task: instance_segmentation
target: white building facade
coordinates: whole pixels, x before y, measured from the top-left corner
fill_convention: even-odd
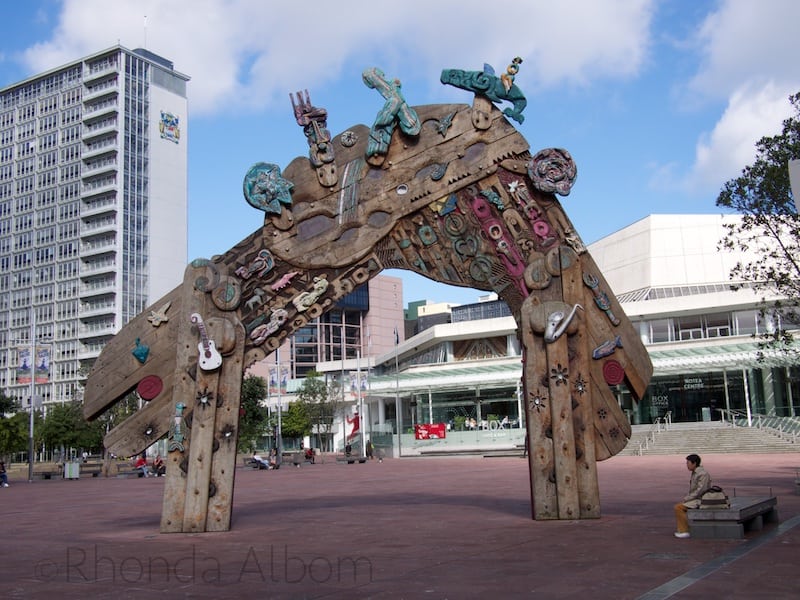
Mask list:
[[[726,232],[725,225],[740,219],[737,215],[651,215],[588,246],[590,251],[629,318],[640,331],[655,369],[645,397],[634,400],[623,385],[616,388],[617,399],[633,424],[648,424],[668,414],[672,421],[718,420],[734,411],[742,415],[800,416],[800,361],[797,354],[761,349],[757,335],[780,328],[796,331],[797,325],[783,322],[768,309],[775,298],[764,298],[747,285],[735,291],[728,275],[736,262],[754,257],[717,249]],[[436,325],[401,343],[396,350],[375,358],[367,399],[368,430],[378,433],[374,438],[404,455],[455,449],[466,450],[520,447],[524,436],[524,410],[520,400],[521,354],[512,317],[497,317],[490,302],[484,310],[480,303],[454,308],[452,323]],[[445,438],[417,439],[416,425],[446,424]],[[382,437],[387,431],[402,432],[400,441]],[[465,427],[464,422],[474,420],[478,427]]]
[[[590,251],[632,322],[638,327],[654,366],[654,375],[645,398],[636,404],[621,392],[621,401],[635,423],[649,423],[668,412],[674,421],[697,421],[721,418],[721,409],[773,416],[792,416],[800,414],[800,373],[797,353],[760,349],[758,336],[780,329],[797,330],[797,324],[784,322],[768,308],[778,298],[753,291],[748,285],[733,290],[729,274],[738,261],[751,262],[760,259],[757,255],[719,249],[719,243],[727,232],[726,225],[740,221],[739,215],[651,215],[589,246]]]
[[[187,76],[174,70],[171,62],[146,50],[131,50],[116,46],[0,89],[0,387],[27,407],[31,396],[45,404],[81,399],[81,379],[108,339],[152,302],[180,284],[187,261]]]

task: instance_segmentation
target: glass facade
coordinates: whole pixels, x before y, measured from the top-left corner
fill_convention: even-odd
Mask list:
[[[350,359],[356,359],[358,354],[369,342],[363,334],[363,314],[369,310],[369,284],[365,283],[338,301],[336,307],[295,332],[292,338],[292,378],[303,378],[311,371],[315,371],[318,362],[340,361]]]
[[[452,432],[498,427],[492,422],[505,422],[512,426],[516,424],[520,417],[516,387],[501,387],[491,389],[455,391],[431,391],[430,393],[414,394],[411,400],[413,423],[445,423]]]
[[[758,309],[744,310],[658,318],[639,322],[638,327],[643,341],[647,344],[654,344],[735,336],[751,336],[774,332],[776,328],[791,325],[784,322],[780,315],[764,313]]]
[[[632,404],[629,396],[625,396],[622,404],[630,413],[634,423],[651,423],[669,413],[674,422],[721,420],[720,410],[729,410],[747,412],[749,406],[750,413],[773,416],[800,416],[800,367],[765,367],[676,375],[654,376],[644,397],[637,405]]]

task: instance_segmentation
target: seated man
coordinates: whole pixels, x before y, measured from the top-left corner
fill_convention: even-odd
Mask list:
[[[697,454],[691,454],[686,457],[686,464],[687,468],[691,473],[689,491],[687,495],[683,497],[682,501],[674,505],[674,509],[677,525],[677,531],[673,534],[678,538],[690,538],[690,533],[687,510],[691,509],[695,509],[700,507],[700,499],[705,492],[711,487],[711,477],[704,467],[700,467],[701,459]]]

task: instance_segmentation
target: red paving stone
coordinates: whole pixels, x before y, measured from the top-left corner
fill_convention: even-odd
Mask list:
[[[332,462],[270,471],[238,470],[236,481],[232,530],[221,534],[159,534],[163,478],[12,481],[9,488],[1,489],[3,597],[12,598],[152,598],[156,592],[191,598],[347,599],[594,598],[602,599],[653,598],[797,598],[800,594],[800,572],[797,568],[800,527],[789,528],[785,522],[800,515],[800,497],[794,494],[800,454],[766,455],[708,455],[703,459],[715,482],[740,495],[775,493],[782,525],[740,540],[680,540],[673,537],[672,504],[685,493],[689,475],[682,456],[616,457],[598,464],[603,516],[593,521],[531,521],[527,462],[519,458],[432,458],[389,460],[350,465]],[[703,566],[745,549],[750,551],[736,561],[716,566],[704,577],[671,595],[661,587]]]

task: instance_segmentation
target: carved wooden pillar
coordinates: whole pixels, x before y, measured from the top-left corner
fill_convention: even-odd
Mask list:
[[[215,290],[197,286],[202,268],[190,266],[186,271],[176,353],[177,358],[172,399],[174,414],[168,442],[167,476],[163,500],[161,532],[229,531],[232,506],[244,348],[244,329],[233,313],[220,310],[211,299]]]
[[[521,310],[522,342],[525,349],[524,381],[530,453],[529,462],[530,467],[533,515],[535,519],[570,519],[599,517],[599,488],[597,480],[592,398],[590,381],[591,359],[587,344],[586,327],[580,325],[586,321],[581,258],[566,245],[548,252],[547,267],[552,279],[548,285],[526,299]]]

